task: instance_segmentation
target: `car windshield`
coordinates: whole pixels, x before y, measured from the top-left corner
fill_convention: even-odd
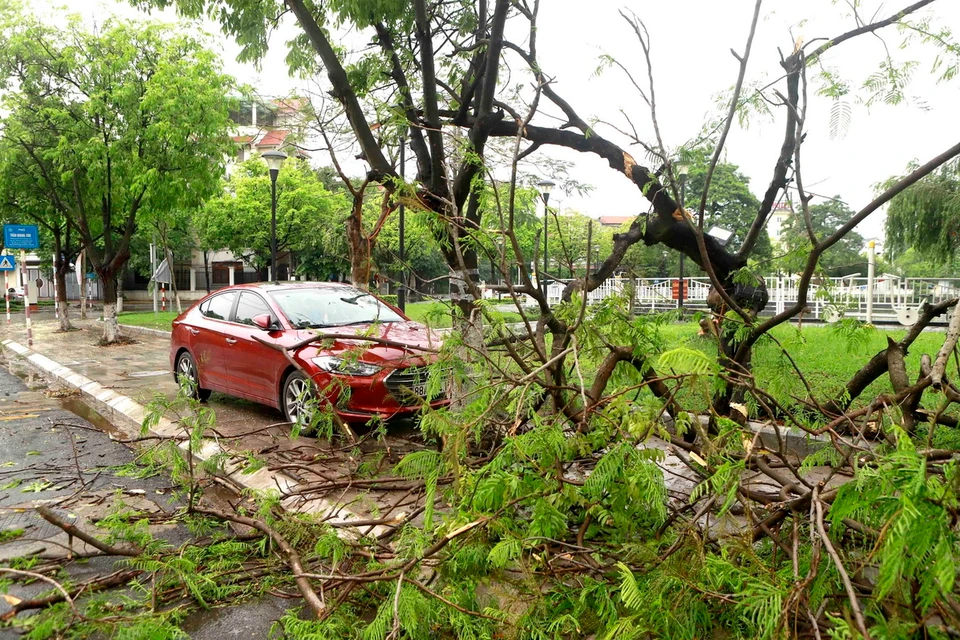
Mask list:
[[[293,326],[299,329],[334,327],[379,322],[383,323],[404,321],[402,317],[372,295],[358,289],[343,287],[324,287],[322,288],[302,288],[281,290],[272,292],[273,297]]]

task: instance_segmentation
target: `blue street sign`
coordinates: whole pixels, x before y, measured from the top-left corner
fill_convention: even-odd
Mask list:
[[[24,225],[4,224],[4,245],[9,250],[17,249],[30,250],[39,248],[39,234],[37,225]]]
[[[15,257],[11,255],[2,255],[0,258],[0,271],[16,271],[16,264]]]

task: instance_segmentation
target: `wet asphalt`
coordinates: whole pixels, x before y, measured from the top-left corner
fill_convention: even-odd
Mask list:
[[[88,530],[97,530],[91,521],[107,514],[119,501],[147,513],[171,513],[182,505],[174,495],[174,484],[164,472],[141,479],[122,475],[137,455],[130,448],[109,438],[110,424],[72,395],[50,389],[21,363],[4,360],[0,369],[0,533],[21,529],[24,534],[0,546],[0,566],[7,566],[12,558],[37,555],[41,558],[63,558],[67,552],[67,534],[39,517],[34,507],[43,504]],[[269,597],[260,600],[190,615],[182,627],[192,638],[213,640],[223,638],[266,638],[274,621],[288,608],[298,606],[298,601]],[[76,581],[119,569],[117,558],[101,557],[68,563],[66,572]],[[181,525],[152,526],[152,533],[177,546],[189,541],[192,535]],[[20,598],[33,597],[49,588],[45,585],[13,586],[7,593]],[[0,622],[0,639],[21,637],[19,630]],[[72,551],[81,553],[86,545],[74,539]],[[10,609],[6,601],[0,598],[0,616]]]

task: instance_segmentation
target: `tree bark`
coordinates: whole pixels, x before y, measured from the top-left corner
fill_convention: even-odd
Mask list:
[[[894,392],[898,394],[910,386],[904,359],[905,351],[898,343],[888,336],[888,345],[886,350],[889,376]],[[909,433],[913,433],[915,426],[913,410],[917,407],[909,408],[914,396],[909,396],[900,403],[903,427]]]
[[[206,293],[209,294],[211,290],[210,287],[210,281],[209,262],[208,251],[204,250],[203,252],[204,268],[204,276]]]
[[[65,256],[61,238],[59,233],[54,233],[54,240],[55,255],[54,260],[54,274],[56,294],[57,316],[60,331],[68,331],[73,328],[70,322],[66,289],[66,275],[69,263]]]
[[[100,276],[103,287],[104,298],[103,313],[103,334],[102,338],[103,342],[108,344],[116,342],[120,337],[117,318],[117,284],[115,274],[111,271],[103,270]]]
[[[121,270],[116,275],[116,310],[117,316],[123,312],[123,304],[124,300],[123,295],[123,271]]]
[[[945,340],[933,363],[931,370],[931,377],[934,389],[938,389],[941,387],[947,363],[955,348],[960,337],[960,312],[955,310],[948,326]]]
[[[371,271],[371,255],[376,240],[368,238],[364,233],[362,226],[362,209],[363,201],[362,194],[355,198],[352,211],[346,222],[347,237],[350,247],[351,278],[353,285],[365,291],[369,290]]]
[[[55,270],[55,277],[57,290],[58,322],[60,331],[68,331],[73,329],[69,316],[68,301],[66,289],[66,267],[62,264],[58,264]],[[60,263],[65,262],[58,259]]]

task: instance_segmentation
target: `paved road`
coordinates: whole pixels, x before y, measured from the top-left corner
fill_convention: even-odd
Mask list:
[[[145,513],[173,513],[181,504],[173,497],[173,482],[163,472],[144,479],[126,476],[119,472],[134,462],[134,451],[108,437],[111,425],[79,404],[75,396],[60,397],[21,363],[4,361],[0,376],[0,533],[23,529],[23,535],[0,546],[0,566],[6,565],[11,558],[37,555],[43,558],[63,558],[67,551],[68,538],[63,531],[40,518],[33,508],[41,504],[54,507],[63,517],[74,519],[89,530],[95,530],[90,521],[106,515],[118,500]],[[298,602],[269,598],[257,602],[193,615],[184,624],[193,639],[266,638],[273,621]],[[101,557],[68,565],[68,571],[75,581],[114,571],[115,558]],[[176,525],[152,526],[152,533],[178,546],[192,538],[185,527]],[[21,598],[31,597],[47,589],[46,585],[27,587],[15,585],[8,593]],[[11,629],[0,626],[0,638],[20,637]],[[87,548],[83,543],[74,539],[72,549],[79,554]],[[9,610],[9,604],[0,599],[0,615]],[[91,419],[87,420],[75,414],[75,410]]]
[[[421,496],[410,496],[368,486],[359,487],[353,483],[359,473],[369,480],[370,474],[385,473],[406,453],[424,448],[419,433],[409,422],[391,425],[385,439],[367,438],[356,447],[337,439],[333,441],[303,437],[293,440],[278,410],[214,392],[208,404],[216,416],[215,434],[218,445],[236,454],[234,460],[242,465],[250,454],[262,460],[268,473],[284,475],[285,479],[267,481],[268,487],[285,486],[292,481],[291,494],[295,494],[286,506],[311,512],[334,513],[340,518],[363,520],[416,509]],[[34,351],[107,388],[145,405],[158,394],[167,398],[175,396],[177,389],[169,364],[169,336],[153,334],[131,334],[134,344],[105,347],[96,346],[101,334],[101,324],[94,322],[79,323],[81,330],[61,334],[52,318],[34,324]],[[26,345],[25,330],[17,325],[11,325],[2,332],[20,344]],[[311,493],[298,495],[299,487],[311,485]]]

